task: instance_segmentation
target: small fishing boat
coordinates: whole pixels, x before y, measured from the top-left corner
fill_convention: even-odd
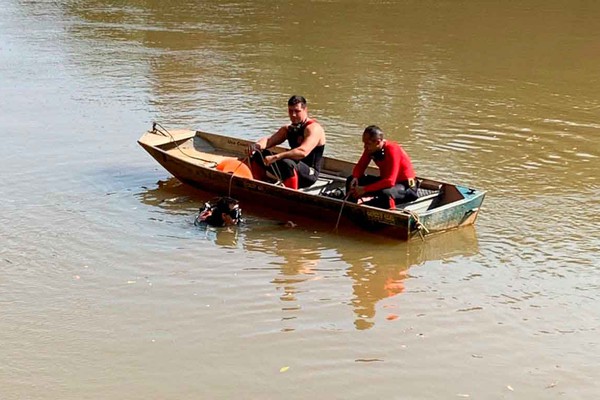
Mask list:
[[[396,205],[395,209],[388,210],[345,201],[345,183],[355,164],[347,161],[325,157],[318,181],[310,187],[297,190],[290,189],[277,182],[266,182],[253,179],[244,163],[248,163],[248,149],[253,141],[200,131],[186,130],[167,130],[153,125],[151,130],[145,133],[137,142],[169,172],[184,183],[222,195],[226,194],[239,200],[257,202],[264,205],[272,205],[278,209],[313,218],[321,223],[329,222],[336,227],[351,224],[372,232],[403,240],[474,224],[486,192],[469,187],[418,177],[418,200]],[[366,173],[378,175],[377,167],[369,167]],[[276,147],[273,152],[284,151],[284,147]],[[222,168],[229,161],[233,168]]]

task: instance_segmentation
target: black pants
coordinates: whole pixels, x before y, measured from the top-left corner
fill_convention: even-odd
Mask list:
[[[302,161],[298,161],[290,159],[281,159],[266,167],[263,160],[267,156],[275,154],[269,150],[264,150],[260,153],[256,152],[251,156],[251,162],[255,162],[263,168],[279,178],[283,181],[292,176],[296,172],[298,176],[298,187],[303,188],[308,187],[315,183],[318,178],[318,172]]]
[[[371,206],[387,209],[395,208],[396,204],[408,202],[416,200],[418,198],[417,187],[409,187],[407,182],[405,181],[388,188],[373,192],[368,192],[363,195],[363,197],[372,197],[374,198],[364,203]],[[369,175],[364,175],[358,179],[358,186],[365,186],[379,181],[381,178],[377,176]],[[351,182],[355,178],[352,176],[348,176],[346,183],[346,194],[349,191]],[[358,199],[349,198],[349,201],[357,201]]]

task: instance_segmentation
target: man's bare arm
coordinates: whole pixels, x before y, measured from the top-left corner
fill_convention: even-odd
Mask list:
[[[295,160],[300,160],[306,157],[316,147],[317,147],[322,141],[324,145],[324,130],[320,125],[312,124],[305,129],[304,139],[302,143],[299,147],[277,154],[277,159],[289,158]]]
[[[284,142],[287,138],[287,126],[282,126],[279,130],[269,137],[264,137],[260,139],[256,142],[260,149],[267,149],[278,145]]]

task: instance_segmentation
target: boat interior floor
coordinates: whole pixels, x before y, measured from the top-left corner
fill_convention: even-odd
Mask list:
[[[299,189],[306,193],[334,198],[342,200],[346,197],[345,183],[346,179],[339,176],[321,173],[318,180],[314,184],[307,188]],[[435,207],[437,203],[436,201],[442,194],[441,188],[433,189],[419,187],[417,191],[418,197],[416,200],[404,203],[397,204],[395,209],[391,211],[401,212],[404,210],[409,210],[415,212],[421,212],[429,210]]]

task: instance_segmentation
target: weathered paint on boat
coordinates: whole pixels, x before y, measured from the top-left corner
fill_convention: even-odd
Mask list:
[[[403,240],[406,240],[418,234],[427,234],[473,224],[476,219],[485,195],[483,191],[427,179],[419,178],[422,188],[441,189],[439,195],[429,202],[417,200],[402,210],[388,210],[346,202],[339,199],[292,189],[266,182],[240,177],[219,171],[215,167],[220,160],[229,157],[244,159],[251,141],[199,131],[181,130],[167,132],[154,130],[146,133],[138,140],[139,144],[168,171],[181,181],[205,190],[228,194],[241,200],[259,202],[263,204],[276,204],[279,209],[287,209],[291,214],[300,213],[305,216],[309,215],[320,221],[336,221],[341,209],[343,223],[351,222],[363,228]],[[323,175],[331,177],[340,185],[351,172],[354,164],[346,161],[325,157],[322,170]],[[368,173],[378,174],[377,169],[370,166]],[[427,206],[431,209],[418,209]]]

